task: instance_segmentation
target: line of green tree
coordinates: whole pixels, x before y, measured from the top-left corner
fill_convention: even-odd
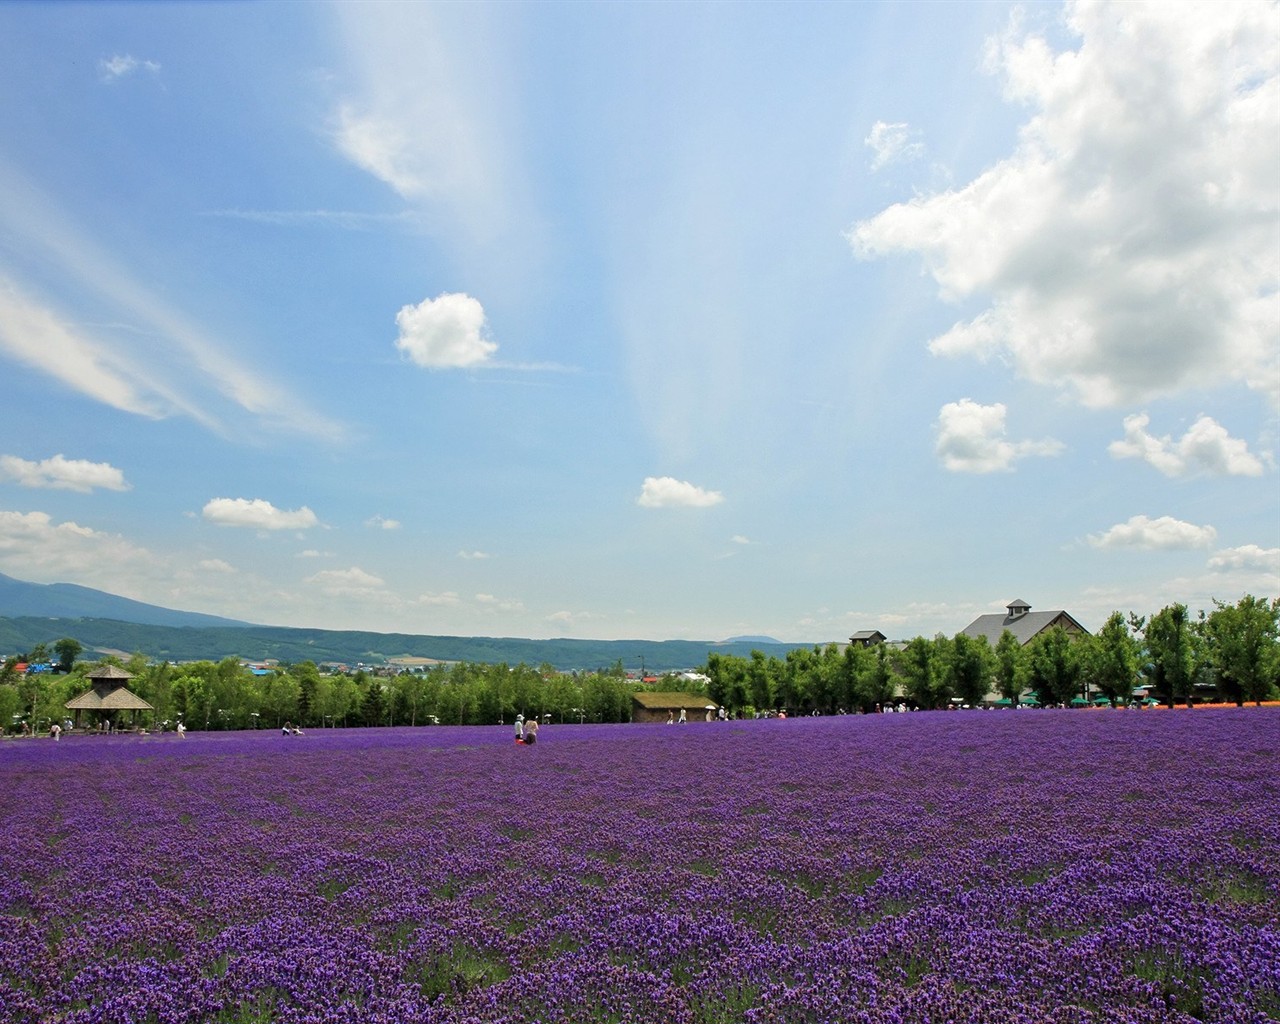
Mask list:
[[[1280,603],[1245,595],[1234,605],[1216,601],[1213,612],[1193,616],[1184,604],[1171,604],[1149,618],[1114,612],[1096,634],[1069,632],[1059,626],[1040,633],[1024,646],[1007,629],[993,647],[984,639],[966,635],[918,637],[901,646],[838,646],[792,651],[782,660],[755,653],[749,658],[711,654],[707,667],[709,697],[732,708],[750,705],[808,713],[847,710],[872,711],[892,701],[930,710],[959,703],[977,707],[993,693],[1015,705],[1032,691],[1040,704],[1063,704],[1100,697],[1117,706],[1131,703],[1136,688],[1147,686],[1168,706],[1200,699],[1258,703],[1280,696]]]
[[[551,716],[553,721],[629,722],[635,686],[629,683],[621,663],[602,672],[563,674],[546,665],[536,667],[458,663],[420,672],[406,671],[391,675],[360,670],[353,673],[323,673],[310,661],[255,671],[236,658],[175,664],[153,661],[139,654],[123,662],[113,657],[94,664],[78,663],[67,673],[14,674],[11,658],[0,671],[0,720],[42,729],[69,716],[64,704],[90,687],[88,676],[103,663],[117,664],[133,675],[127,687],[154,707],[143,720],[150,728],[174,728],[180,720],[190,729],[279,728],[286,722],[303,727],[398,726],[513,722],[516,714]],[[129,712],[94,718],[114,717],[119,725],[131,720]],[[64,650],[79,644],[63,640],[54,645]]]
[[[1280,603],[1245,595],[1235,605],[1218,602],[1209,614],[1192,615],[1183,604],[1171,604],[1149,618],[1114,612],[1096,634],[1049,629],[1023,647],[1007,630],[993,648],[985,639],[966,636],[917,638],[903,645],[830,645],[790,649],[782,659],[756,650],[745,656],[712,652],[704,665],[705,682],[663,677],[650,689],[698,692],[737,715],[760,709],[784,709],[792,713],[869,712],[893,702],[931,710],[959,703],[977,707],[994,692],[1015,705],[1031,690],[1042,704],[1069,704],[1074,698],[1100,695],[1114,705],[1130,703],[1135,687],[1147,685],[1169,706],[1198,698],[1257,703],[1280,696]],[[235,658],[174,664],[137,655],[122,665],[133,675],[129,688],[156,708],[148,725],[207,729],[278,728],[286,721],[306,727],[510,723],[516,714],[550,716],[553,721],[629,722],[637,684],[628,680],[620,659],[610,669],[566,674],[549,665],[461,663],[398,673],[322,673],[312,660],[255,671]],[[65,703],[86,689],[94,666],[77,660],[83,646],[70,637],[36,645],[23,660],[52,663],[62,671],[20,674],[13,656],[0,665],[0,723],[28,722],[37,729],[66,716]]]

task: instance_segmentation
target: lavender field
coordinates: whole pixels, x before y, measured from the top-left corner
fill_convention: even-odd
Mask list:
[[[10,741],[0,747],[0,1022],[686,1022],[1259,1022],[1280,1020],[1280,708],[1184,711],[941,713],[663,726],[547,726],[536,748],[515,747],[506,727],[328,731],[288,739],[274,732]]]

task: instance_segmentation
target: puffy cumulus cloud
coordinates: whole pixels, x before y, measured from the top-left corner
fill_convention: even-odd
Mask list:
[[[346,597],[365,598],[373,596],[383,596],[384,580],[357,567],[342,570],[324,570],[306,578],[304,582],[319,587],[325,595],[333,597]]]
[[[1265,548],[1251,544],[1221,550],[1215,553],[1208,561],[1208,567],[1214,572],[1252,571],[1270,573],[1280,573],[1280,548]]]
[[[416,364],[426,368],[456,368],[476,366],[486,363],[499,346],[484,337],[485,313],[479,301],[463,293],[445,293],[414,306],[406,305],[397,313],[396,322],[400,332],[395,345]]]
[[[1223,427],[1210,417],[1201,415],[1180,440],[1174,441],[1171,436],[1156,437],[1148,432],[1149,417],[1146,413],[1127,416],[1124,421],[1125,439],[1112,442],[1107,449],[1114,458],[1140,458],[1167,476],[1174,477],[1199,474],[1222,476],[1233,475],[1255,476],[1262,474],[1264,467],[1261,459],[1249,452],[1246,442],[1232,437]]]
[[[943,406],[939,414],[935,450],[947,470],[955,472],[986,473],[1011,470],[1015,461],[1030,456],[1054,456],[1064,451],[1062,443],[1052,439],[1012,442],[1005,439],[1006,408],[1003,404],[983,405],[966,398]]]
[[[919,133],[913,130],[905,123],[887,123],[883,121],[876,121],[864,141],[873,153],[871,168],[874,172],[895,161],[915,159],[924,154],[924,144],[916,140]]]
[[[364,521],[364,525],[370,528],[386,530],[398,530],[401,526],[400,521],[382,516],[377,514]]]
[[[642,490],[637,502],[640,506],[650,508],[681,507],[705,508],[719,504],[724,500],[720,492],[707,490],[690,483],[669,477],[648,477],[643,481]]]
[[[311,528],[318,524],[318,519],[308,507],[303,506],[295,511],[278,509],[264,499],[216,498],[211,500],[203,507],[202,514],[205,519],[220,526],[243,527],[265,530],[299,530]]]
[[[88,493],[97,488],[125,492],[131,488],[124,478],[123,472],[107,463],[95,463],[84,460],[67,459],[64,455],[58,454],[46,459],[36,462],[9,455],[0,456],[0,480],[8,479],[30,488],[62,489]]]
[[[1211,546],[1216,537],[1216,530],[1210,525],[1199,526],[1167,516],[1152,519],[1144,515],[1137,515],[1130,518],[1127,522],[1115,525],[1103,533],[1088,536],[1089,543],[1096,548],[1130,548],[1142,550],[1186,550]]]
[[[1067,26],[1079,40],[1077,48],[1056,52],[1044,37],[1024,33],[1016,19],[1007,35],[989,43],[989,66],[1003,76],[1007,97],[1032,109],[1014,152],[961,188],[897,204],[854,226],[849,237],[857,255],[868,258],[899,252],[919,252],[947,300],[990,295],[990,307],[929,342],[935,354],[1006,358],[1029,380],[1062,388],[1090,407],[1112,406],[1238,379],[1280,402],[1280,250],[1274,239],[1280,206],[1279,49],[1275,44],[1275,5],[1261,0],[1225,4],[1075,3],[1067,7]]]
[[[131,55],[113,55],[112,57],[101,59],[98,65],[99,71],[104,81],[113,82],[139,71],[155,74],[160,73],[161,65],[157,62],[150,60],[136,58]]]
[[[65,577],[104,584],[115,581],[115,592],[120,592],[119,583],[125,579],[132,580],[156,565],[155,556],[118,535],[100,532],[71,521],[56,523],[48,513],[37,511],[25,513],[0,510],[0,564],[5,570],[27,579],[56,581]]]

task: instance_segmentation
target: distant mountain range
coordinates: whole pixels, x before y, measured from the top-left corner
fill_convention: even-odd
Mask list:
[[[102,653],[143,654],[149,658],[173,661],[218,660],[229,656],[252,660],[306,661],[377,665],[399,658],[510,664],[550,665],[562,671],[589,671],[608,668],[620,662],[629,671],[643,666],[652,673],[700,667],[712,652],[746,657],[755,649],[784,659],[787,651],[810,644],[783,644],[766,637],[736,637],[723,642],[675,640],[663,641],[456,637],[261,626],[215,616],[171,610],[72,584],[33,584],[0,574],[0,655],[27,651],[39,643],[49,644],[68,636],[83,644],[86,658]]]
[[[72,584],[39,584],[22,581],[0,573],[0,617],[98,618],[111,619],[145,625],[181,627],[241,627],[251,625],[243,621],[198,613],[178,611],[136,601],[94,589]]]

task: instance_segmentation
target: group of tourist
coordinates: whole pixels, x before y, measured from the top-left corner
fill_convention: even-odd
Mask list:
[[[539,720],[535,715],[526,720],[522,713],[517,715],[515,722],[515,743],[523,745],[532,745],[537,742],[539,727]]]

